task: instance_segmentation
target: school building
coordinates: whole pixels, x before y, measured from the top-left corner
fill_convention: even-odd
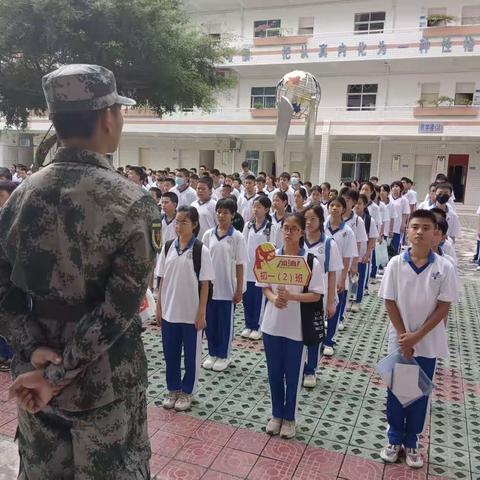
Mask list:
[[[239,170],[242,161],[247,160],[252,170],[280,173],[276,167],[274,134],[276,125],[275,86],[282,76],[292,70],[305,70],[316,76],[322,91],[316,125],[310,181],[315,184],[327,180],[336,185],[343,179],[364,179],[376,174],[386,183],[406,175],[413,178],[420,196],[426,193],[429,184],[438,172],[446,173],[453,183],[456,198],[467,205],[478,205],[480,201],[480,82],[479,78],[480,36],[480,0],[190,0],[186,3],[196,22],[213,38],[222,38],[236,48],[236,54],[220,67],[223,74],[237,78],[236,87],[219,95],[217,108],[213,112],[187,111],[160,118],[145,110],[131,110],[126,113],[125,132],[114,161],[118,165],[144,165],[150,167],[197,167],[202,164],[228,173]],[[303,120],[294,120],[291,126],[286,155],[289,170],[305,171]],[[19,134],[16,143],[23,152],[33,149],[50,125],[45,118],[31,118],[30,134]],[[3,165],[15,159],[15,150],[2,143]]]

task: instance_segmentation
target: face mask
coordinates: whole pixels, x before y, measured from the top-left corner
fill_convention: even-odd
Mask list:
[[[439,194],[441,195],[437,195],[436,199],[439,204],[446,204],[449,200],[450,196],[447,194]]]
[[[291,177],[291,184],[293,185],[297,185],[299,181],[300,180],[296,177]]]
[[[177,187],[183,187],[186,181],[183,177],[175,177],[175,182]]]

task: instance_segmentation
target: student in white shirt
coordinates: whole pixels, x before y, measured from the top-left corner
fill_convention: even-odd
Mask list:
[[[256,179],[256,192],[257,194],[261,192],[268,196],[268,193],[265,193],[266,180],[265,177],[259,175]]]
[[[296,213],[302,213],[306,207],[307,197],[306,189],[300,188],[294,191],[294,199],[293,212]]]
[[[272,221],[271,241],[275,246],[277,248],[283,248],[283,235],[282,228],[283,224],[286,214],[286,209],[288,205],[288,199],[287,195],[283,192],[278,190],[273,196],[272,205],[273,210]]]
[[[378,233],[378,239],[383,239],[383,221],[381,208],[376,202],[377,192],[376,194],[375,185],[369,181],[363,183],[361,186],[360,193],[366,195],[368,202],[367,207],[370,217],[374,219]],[[366,284],[365,288],[368,290],[368,283],[370,280],[375,281],[377,270],[375,248],[373,248],[369,268],[369,272],[367,272]]]
[[[357,290],[355,300],[352,305],[350,310],[354,313],[360,312],[360,307],[368,280],[368,266],[371,260],[373,251],[379,234],[375,220],[370,214],[367,207],[368,206],[369,198],[365,194],[360,194],[355,209],[356,215],[364,221],[365,228],[368,240],[360,243],[358,271],[359,275],[357,285]]]
[[[256,285],[256,278],[254,274],[254,267],[256,259],[256,248],[263,243],[270,242],[271,238],[272,223],[269,214],[271,207],[271,203],[267,196],[257,196],[253,204],[253,219],[245,223],[243,233],[247,249],[248,262],[246,274],[247,288],[243,296],[243,301],[245,321],[245,328],[241,333],[241,337],[257,340],[261,339],[260,325],[260,321],[263,310],[263,300],[262,289]]]
[[[288,202],[290,209],[293,209],[294,205],[294,191],[290,184],[291,177],[289,173],[287,172],[282,172],[279,177],[278,180],[279,190],[284,192],[287,194],[288,198]]]
[[[430,209],[437,208],[443,210],[446,214],[446,219],[449,225],[448,236],[454,241],[459,237],[461,232],[460,223],[458,216],[454,210],[450,207],[449,202],[453,191],[451,184],[447,183],[437,184],[435,192],[436,194],[436,200],[435,205]]]
[[[416,209],[417,203],[417,194],[413,189],[413,181],[407,177],[402,177],[401,180],[402,183],[404,188],[403,194],[407,199],[409,203],[410,209],[411,213],[412,212]]]
[[[318,302],[324,292],[324,277],[322,268],[318,260],[314,259],[311,277],[307,293],[303,293],[303,287],[274,285],[257,283],[262,288],[267,301],[262,323],[263,338],[272,403],[272,417],[266,427],[266,432],[271,435],[279,435],[284,438],[292,438],[296,435],[295,422],[297,403],[297,396],[300,388],[306,353],[306,349],[303,342],[301,311],[301,303]],[[286,217],[283,227],[284,247],[276,254],[295,256],[307,256],[306,251],[300,245],[305,229],[305,220],[302,214],[292,214]]]
[[[453,241],[448,237],[448,234],[442,239],[439,246],[448,258],[452,258],[456,266],[458,262],[457,255],[455,249],[455,245]],[[447,215],[445,211],[439,208],[434,207],[430,209],[436,216],[439,227],[445,223],[446,223],[447,227],[447,232],[448,232],[448,226]],[[444,222],[440,222],[440,220],[444,220]]]
[[[212,198],[216,201],[221,198],[221,192],[223,184],[222,183],[222,179],[220,171],[217,169],[212,169],[210,172],[210,177],[212,181]]]
[[[208,342],[208,356],[202,365],[206,369],[212,369],[216,371],[223,371],[228,367],[231,361],[231,347],[234,334],[234,306],[242,301],[245,267],[247,262],[246,247],[243,235],[232,226],[232,220],[236,210],[236,203],[231,199],[220,199],[216,204],[216,210],[218,225],[205,233],[203,237],[203,243],[209,250],[212,259],[215,276],[212,299],[208,302],[206,317],[207,324],[206,331]]]
[[[327,321],[335,315],[337,303],[337,293],[336,282],[337,274],[344,269],[343,260],[337,245],[333,238],[325,235],[324,228],[325,218],[323,212],[323,208],[319,205],[315,206],[310,206],[304,211],[305,223],[304,247],[307,253],[312,253],[316,257],[324,271],[325,291],[323,302],[324,317]],[[307,388],[314,388],[316,385],[316,371],[319,361],[320,345],[316,346],[309,346],[307,360],[304,371],[304,375],[303,386]]]
[[[402,238],[410,212],[410,206],[406,197],[402,196],[403,184],[399,181],[394,181],[390,186],[391,190],[390,199],[395,210],[396,216],[394,222],[392,244],[396,255],[400,252],[400,249]]]
[[[320,185],[321,195],[321,203],[326,206],[330,202],[331,198],[330,196],[331,188],[331,184],[328,182],[324,182]]]
[[[272,175],[268,175],[266,178],[266,184],[264,190],[265,194],[272,200],[271,196],[270,195],[274,193],[277,189],[275,185],[276,181],[276,177]]]
[[[428,209],[432,208],[435,204],[436,200],[436,187],[437,183],[433,182],[435,183],[430,184],[429,188],[429,192],[424,202],[423,202],[418,205],[418,209]]]
[[[201,177],[198,182],[197,187],[197,200],[190,205],[197,209],[199,216],[200,228],[198,236],[199,238],[203,238],[204,233],[208,230],[216,226],[217,222],[217,217],[215,212],[216,200],[213,199],[212,192],[212,179],[209,177]]]
[[[431,247],[437,225],[435,215],[428,210],[417,210],[411,214],[407,230],[407,235],[411,247],[402,254],[392,258],[386,268],[378,295],[385,300],[385,308],[390,319],[388,348],[390,353],[399,348],[404,356],[414,358],[429,378],[433,380],[437,359],[448,357],[447,335],[444,320],[447,316],[451,303],[457,301],[458,291],[454,268],[448,261],[432,252]],[[403,446],[406,454],[406,463],[411,467],[420,469],[423,465],[423,459],[418,450],[418,437],[423,429],[429,398],[425,396],[404,408],[389,388],[387,396],[388,445],[379,453],[384,462],[395,463]]]
[[[195,191],[189,184],[189,179],[190,173],[186,168],[181,168],[176,171],[175,182],[175,186],[170,190],[177,195],[178,199],[178,207],[186,206],[190,206],[193,202],[197,200],[197,196]]]
[[[337,292],[339,296],[339,302],[336,308],[335,315],[328,321],[323,353],[327,356],[332,356],[334,352],[334,338],[342,312],[342,303],[344,312],[347,299],[348,291],[348,274],[352,264],[352,260],[358,258],[358,251],[354,232],[342,219],[344,213],[346,209],[346,204],[345,199],[341,197],[337,197],[328,203],[329,217],[326,223],[325,234],[334,239],[338,247],[343,260],[343,270],[337,274]]]
[[[255,186],[255,177],[252,175],[248,175],[245,179],[244,183],[245,187],[245,192],[239,195],[237,204],[238,208],[238,212],[243,218],[246,224],[252,219],[253,211],[253,203],[256,197]]]
[[[199,228],[199,219],[197,210],[192,207],[179,207],[176,217],[176,225],[177,239],[164,245],[161,255],[159,271],[160,283],[156,319],[162,330],[162,341],[166,367],[166,380],[168,392],[163,403],[164,408],[184,411],[190,408],[197,387],[202,355],[202,332],[206,325],[205,319],[209,288],[209,282],[215,279],[212,262],[208,249],[195,238]],[[197,251],[200,256],[200,272],[196,273],[194,256]],[[181,378],[181,365],[182,349],[184,354],[184,363],[185,373]]]

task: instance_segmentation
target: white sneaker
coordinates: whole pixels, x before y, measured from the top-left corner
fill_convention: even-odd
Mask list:
[[[364,292],[364,296],[369,296],[370,294],[368,289],[365,289]]]
[[[378,282],[377,278],[370,278],[370,283],[373,284],[377,284]]]
[[[217,357],[214,357],[209,355],[204,361],[202,364],[202,367],[208,370],[211,370],[215,363],[217,359]]]
[[[343,321],[340,321],[338,325],[338,330],[343,331],[345,329],[345,325],[344,325]]]
[[[245,328],[241,333],[241,337],[246,338],[250,338],[250,335],[252,331],[251,329]]]
[[[397,445],[387,444],[380,452],[380,456],[385,462],[390,463],[395,463],[398,459],[399,454],[401,450],[401,445]]]
[[[230,364],[231,363],[231,359],[227,358],[226,359],[222,358],[218,358],[214,364],[212,369],[214,370],[212,371],[220,372],[225,370]]]
[[[163,408],[168,409],[173,409],[178,398],[181,392],[177,391],[172,391],[174,392],[168,392],[165,397],[162,403]]]
[[[303,381],[303,386],[307,388],[314,388],[316,385],[316,375],[314,374],[312,375],[305,375]]]
[[[410,448],[406,448],[405,450],[406,458],[406,462],[408,466],[412,468],[419,469],[423,467],[424,463],[423,459],[421,455],[418,450],[419,449]]]
[[[324,322],[324,328],[327,329],[328,327],[328,322],[326,319]]]
[[[280,432],[281,437],[286,439],[290,439],[294,438],[296,434],[296,430],[295,421],[291,421],[283,420]]]
[[[359,303],[355,302],[353,302],[351,306],[350,311],[353,313],[358,313],[361,309],[361,307]]]
[[[277,417],[272,417],[268,422],[265,429],[266,433],[270,435],[278,435],[280,432],[282,425],[282,419],[276,418]]]
[[[329,346],[325,346],[323,351],[323,355],[328,356],[332,356],[334,353],[334,351],[333,347]]]
[[[262,337],[262,333],[258,330],[252,330],[249,337],[252,340],[260,340]]]
[[[181,392],[179,395],[174,407],[176,411],[180,412],[185,411],[190,409],[193,399],[193,395]]]
[[[480,265],[476,267],[476,271],[480,271]]]

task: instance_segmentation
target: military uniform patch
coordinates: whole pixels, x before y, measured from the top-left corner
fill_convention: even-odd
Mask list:
[[[154,250],[158,253],[160,253],[162,248],[162,240],[161,231],[162,229],[161,222],[152,222],[152,226],[151,239]]]

